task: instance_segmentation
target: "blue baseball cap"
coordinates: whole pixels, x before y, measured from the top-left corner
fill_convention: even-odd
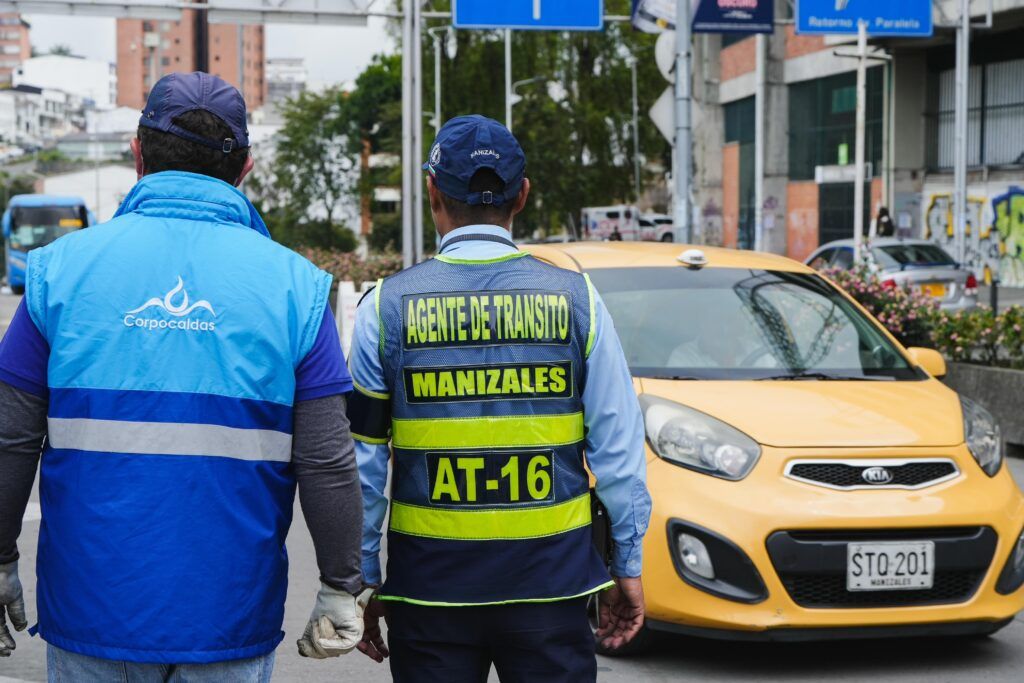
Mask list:
[[[494,120],[480,115],[470,115],[452,119],[442,127],[430,152],[429,158],[423,169],[431,174],[437,187],[447,196],[470,205],[489,205],[500,206],[518,197],[524,181],[526,161],[523,151],[517,140],[505,126]],[[470,182],[476,172],[482,169],[492,169],[504,182],[504,190],[500,192],[470,192]]]
[[[152,90],[140,120],[142,126],[169,133],[202,145],[228,153],[236,149],[244,149],[250,146],[247,127],[246,105],[241,93],[234,87],[218,77],[202,72],[187,73],[172,73],[161,78]],[[209,139],[184,129],[174,123],[175,119],[183,114],[197,110],[205,110],[223,120],[232,131],[233,137],[222,140]]]

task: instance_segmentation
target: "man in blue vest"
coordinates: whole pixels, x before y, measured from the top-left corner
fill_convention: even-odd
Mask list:
[[[389,458],[393,461],[386,579],[366,612],[366,630],[359,649],[378,662],[390,655],[393,677],[398,682],[481,683],[493,664],[502,681],[583,683],[596,680],[595,640],[588,621],[587,602],[602,590],[598,639],[613,650],[629,642],[642,626],[641,545],[649,518],[650,500],[645,483],[644,429],[630,374],[610,317],[587,277],[542,263],[517,249],[510,236],[511,219],[525,207],[530,188],[522,149],[506,127],[482,116],[453,119],[441,130],[426,165],[431,210],[441,241],[438,257],[380,282],[358,309],[351,365],[356,390],[349,405],[365,500],[363,571],[368,584],[381,583],[379,556]],[[614,549],[610,576],[592,544],[590,485],[583,452],[613,526]],[[381,636],[379,618],[387,613],[390,650]]]
[[[359,543],[362,504],[344,402],[351,385],[328,302],[331,276],[271,240],[263,221],[237,186],[251,169],[245,103],[237,89],[206,73],[170,74],[154,86],[132,145],[140,180],[110,222],[65,237],[29,255],[26,293],[0,348],[0,656],[9,656],[16,645],[3,621],[4,607],[16,631],[28,626],[17,570],[17,539],[45,437],[40,480],[41,525],[37,561],[38,632],[48,644],[49,680],[85,683],[114,681],[269,682],[282,627],[288,566],[285,544],[297,488],[316,550],[322,586],[298,650],[309,657],[337,656],[354,648],[361,634]]]

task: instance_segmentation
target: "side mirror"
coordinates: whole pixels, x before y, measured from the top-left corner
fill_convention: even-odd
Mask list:
[[[3,239],[9,239],[11,232],[11,217],[10,210],[6,210],[4,214],[3,213],[2,224]]]
[[[928,374],[937,379],[943,379],[947,374],[947,366],[944,357],[938,352],[934,350],[918,347],[913,347],[908,349],[911,360],[918,366],[925,370]]]

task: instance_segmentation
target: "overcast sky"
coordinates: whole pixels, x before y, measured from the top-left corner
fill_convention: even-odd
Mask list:
[[[305,59],[311,81],[326,83],[342,83],[353,81],[377,52],[393,50],[393,46],[386,34],[383,19],[373,18],[366,28],[313,26],[277,25],[267,27],[267,57],[301,57]],[[31,43],[41,52],[46,52],[55,45],[68,44],[75,54],[111,62],[116,62],[116,41],[115,20],[104,18],[64,17],[49,15],[25,15],[31,26]]]

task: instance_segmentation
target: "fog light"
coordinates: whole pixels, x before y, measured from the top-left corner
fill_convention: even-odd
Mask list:
[[[677,541],[679,553],[684,568],[696,575],[709,580],[715,580],[715,571],[706,546],[702,541],[691,535],[683,533],[679,535]]]
[[[1000,594],[1007,595],[1014,592],[1024,584],[1024,531],[1017,539],[1017,541],[996,586],[997,590]]]

